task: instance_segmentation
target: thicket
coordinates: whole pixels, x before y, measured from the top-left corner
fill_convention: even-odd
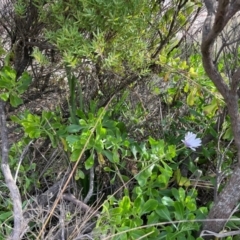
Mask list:
[[[5,0],[0,3],[0,26],[1,34],[0,57],[0,121],[1,137],[0,212],[0,239],[150,239],[238,239],[239,232],[240,166],[240,122],[238,110],[240,73],[239,68],[239,29],[238,12],[240,8],[240,1],[214,0],[197,1],[177,0],[66,0]]]

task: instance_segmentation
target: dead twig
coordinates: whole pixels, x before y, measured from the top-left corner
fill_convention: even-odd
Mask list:
[[[21,232],[23,220],[22,203],[22,202],[19,190],[15,182],[9,166],[8,159],[9,150],[8,137],[6,122],[5,105],[5,101],[4,103],[1,99],[0,102],[0,123],[1,133],[2,147],[1,145],[2,151],[2,158],[1,167],[5,180],[5,182],[10,192],[10,194],[13,204],[13,213],[14,223],[13,230],[11,236],[7,239],[12,240],[19,240]]]

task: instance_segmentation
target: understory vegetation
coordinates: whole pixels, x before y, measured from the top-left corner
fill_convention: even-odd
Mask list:
[[[240,231],[239,201],[240,197],[240,121],[238,112],[240,71],[239,67],[239,16],[240,4],[236,1],[134,0],[5,0],[0,2],[0,130],[1,134],[0,213],[0,239],[29,239],[63,240],[97,239],[132,240],[138,239],[161,240],[239,239]]]

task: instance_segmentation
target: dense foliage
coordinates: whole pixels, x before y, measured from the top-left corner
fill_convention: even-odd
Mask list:
[[[225,100],[205,72],[199,45],[200,37],[194,27],[204,8],[201,2],[177,0],[166,1],[146,0],[70,0],[66,1],[20,0],[12,1],[8,0],[0,4],[0,26],[2,33],[0,49],[1,59],[0,79],[1,119],[2,174],[0,174],[0,239],[6,239],[17,225],[15,205],[9,182],[16,186],[19,191],[19,201],[24,212],[18,214],[22,222],[20,234],[12,235],[12,239],[168,239],[203,239],[201,232],[203,224],[218,194],[224,187],[237,160],[230,119],[227,113]],[[213,54],[220,72],[226,83],[236,70],[239,55],[238,46],[230,32],[220,35],[223,45],[219,41]],[[239,229],[238,205],[233,213],[234,221],[229,220],[224,229],[229,232]],[[5,176],[5,164],[10,166],[12,179]],[[234,42],[228,49],[226,36]],[[190,141],[185,137],[190,131],[194,137]],[[238,239],[229,234],[225,239]],[[230,23],[237,29],[238,23]]]

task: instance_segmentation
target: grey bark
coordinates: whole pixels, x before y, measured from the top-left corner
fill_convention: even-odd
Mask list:
[[[206,221],[203,227],[203,230],[208,230],[214,232],[220,232],[231,215],[238,202],[240,199],[240,120],[238,110],[238,99],[237,88],[239,84],[240,76],[240,70],[236,71],[228,85],[223,79],[217,68],[213,62],[212,55],[212,47],[218,35],[224,28],[233,15],[240,10],[239,1],[220,0],[217,9],[216,13],[214,12],[213,1],[211,0],[204,0],[207,9],[208,15],[204,24],[205,33],[203,33],[202,44],[201,48],[203,65],[206,72],[224,98],[228,109],[228,113],[230,117],[234,138],[234,142],[237,149],[238,157],[238,163],[234,170],[232,175],[222,192],[219,195],[208,215],[208,219],[213,221]],[[205,239],[210,239],[210,237],[205,237]],[[216,219],[226,219],[224,220],[218,220]]]
[[[8,136],[6,123],[5,108],[4,109],[5,104],[1,99],[0,101],[0,122],[1,136],[2,144],[1,149],[2,147],[2,154],[1,169],[5,179],[5,182],[10,192],[10,194],[13,204],[13,209],[14,225],[13,230],[11,236],[7,239],[12,240],[19,240],[22,228],[23,220],[22,203],[20,193],[18,188],[14,180],[9,166],[8,159],[9,148],[8,143]]]

